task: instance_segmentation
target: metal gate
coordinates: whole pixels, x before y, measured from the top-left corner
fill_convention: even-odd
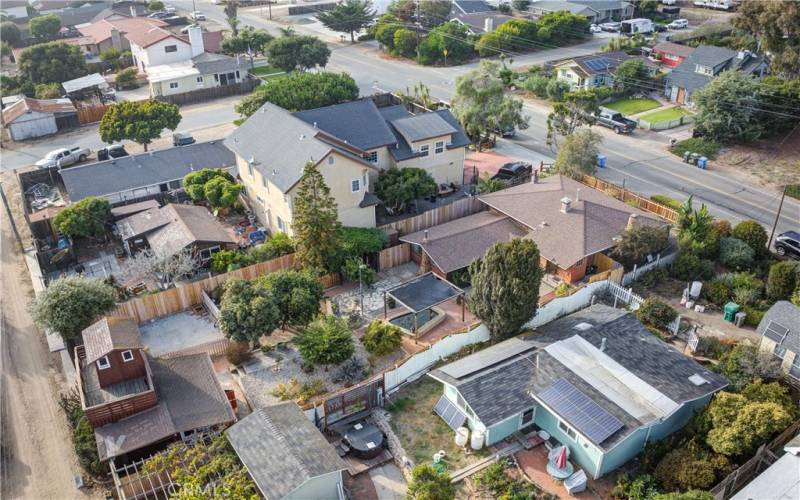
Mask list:
[[[370,380],[341,392],[329,398],[324,401],[324,413],[323,430],[333,423],[350,416],[361,412],[368,411],[374,408],[383,406],[383,397],[384,393],[383,376]]]

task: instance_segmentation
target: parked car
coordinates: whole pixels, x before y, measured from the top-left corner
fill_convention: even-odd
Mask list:
[[[190,133],[182,132],[177,132],[173,134],[173,146],[181,146],[188,145],[192,144],[196,142],[192,135]]]
[[[633,120],[626,118],[619,112],[605,108],[601,108],[599,113],[597,116],[597,123],[603,126],[613,129],[616,134],[627,134],[633,132],[637,125],[637,123]]]
[[[124,146],[120,144],[116,144],[97,150],[97,160],[102,161],[129,156],[129,154],[126,150]]]
[[[172,16],[174,14],[171,14],[165,11],[157,11],[159,12],[153,12],[146,17],[150,18],[159,19],[164,19]]]
[[[196,11],[192,12],[191,17],[194,21],[205,21],[206,19],[205,15],[200,11]]]
[[[511,162],[503,165],[496,174],[491,177],[494,180],[501,180],[510,185],[516,185],[527,181],[532,174],[532,164],[525,162]]]
[[[688,28],[689,24],[687,19],[676,19],[668,24],[668,28],[673,30],[682,29]]]
[[[504,138],[513,138],[516,133],[516,129],[512,126],[502,128],[496,128],[494,131],[495,134],[500,136]]]
[[[789,256],[800,260],[800,232],[796,231],[788,231],[778,235],[774,243],[777,254],[781,256]]]
[[[603,31],[601,27],[596,24],[591,24],[589,29],[591,33],[600,33]]]
[[[63,148],[57,149],[50,152],[41,160],[37,161],[35,165],[40,168],[63,167],[85,161],[91,154],[91,150],[87,148],[74,147],[69,149]]]
[[[600,27],[602,31],[611,32],[619,32],[621,27],[621,23],[619,22],[607,22],[609,23],[604,23],[600,25]]]
[[[659,0],[661,4],[669,6],[674,5],[677,3],[677,0]]]
[[[188,33],[191,28],[197,27],[200,25],[196,24],[191,24],[182,28],[180,31],[181,34],[188,34]]]
[[[653,25],[653,29],[657,32],[664,32],[668,30],[668,26],[665,24],[660,23],[656,23]]]

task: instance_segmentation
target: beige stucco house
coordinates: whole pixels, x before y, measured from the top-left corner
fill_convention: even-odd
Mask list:
[[[225,143],[236,155],[237,170],[258,220],[272,232],[285,232],[292,236],[292,208],[304,166],[308,161],[317,164],[337,203],[340,221],[344,226],[376,227],[375,207],[381,201],[370,192],[381,169],[416,167],[427,170],[438,183],[462,184],[464,156],[469,140],[450,112],[443,111],[413,115],[402,105],[377,108],[370,98],[355,101],[293,114],[271,103],[265,104],[226,139]]]

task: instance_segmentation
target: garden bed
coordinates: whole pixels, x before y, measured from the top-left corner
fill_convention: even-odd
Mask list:
[[[476,462],[489,455],[486,449],[475,452],[466,453],[454,443],[455,433],[439,416],[433,413],[433,408],[442,394],[442,385],[425,375],[421,379],[400,390],[385,407],[391,415],[391,426],[409,457],[415,465],[432,462],[433,455],[440,450],[446,451],[446,470],[450,473]]]
[[[647,111],[661,107],[661,103],[653,99],[648,98],[638,99],[629,98],[631,99],[620,99],[603,105],[603,107],[617,111],[625,115],[631,115]]]

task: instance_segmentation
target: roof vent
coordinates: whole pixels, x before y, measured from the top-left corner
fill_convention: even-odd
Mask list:
[[[571,205],[572,200],[568,197],[565,197],[560,200],[561,206],[560,211],[563,213],[567,213],[570,211]]]
[[[545,227],[549,226],[548,222],[547,221],[543,221],[540,223],[540,227],[544,228]]]
[[[606,336],[601,339],[600,351],[603,352],[606,350],[607,340]]]
[[[277,172],[274,168],[272,171],[272,175],[274,176],[277,175]]]
[[[577,188],[576,197],[575,201],[578,202],[580,202],[580,188]]]
[[[702,386],[702,385],[710,383],[706,378],[699,374],[694,374],[689,377],[688,376],[689,381],[693,383],[696,386]]]
[[[315,129],[318,128],[317,122],[315,120],[313,123],[313,126]]]
[[[591,328],[592,328],[593,325],[589,323],[585,322],[582,322],[575,325],[574,328],[581,331],[585,331]]]
[[[304,138],[306,137],[305,134],[300,134],[299,139],[300,140],[306,139]]]
[[[255,159],[253,155],[250,155],[252,156],[248,159],[248,163],[251,165],[255,164]]]

